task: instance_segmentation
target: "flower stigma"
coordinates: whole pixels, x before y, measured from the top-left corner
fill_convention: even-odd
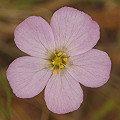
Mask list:
[[[68,57],[66,53],[64,52],[58,51],[60,52],[56,51],[53,53],[52,53],[48,60],[50,63],[49,65],[50,69],[51,71],[52,69],[52,74],[54,75],[55,74],[59,71],[65,68],[65,66],[68,60]]]

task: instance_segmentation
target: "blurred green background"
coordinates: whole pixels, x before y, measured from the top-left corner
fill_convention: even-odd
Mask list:
[[[120,0],[0,0],[0,120],[108,120],[120,120]],[[58,9],[63,6],[70,6],[78,9],[88,14],[96,21],[97,21],[100,26],[101,30],[101,37],[98,43],[95,47],[96,48],[107,52],[111,58],[112,64],[111,76],[107,84],[99,88],[89,88],[82,86],[84,93],[84,100],[80,108],[76,111],[63,115],[57,115],[49,111],[46,106],[44,99],[44,94],[43,96],[44,91],[37,96],[33,98],[29,99],[22,99],[18,98],[13,94],[11,89],[6,78],[6,70],[9,64],[16,58],[25,55],[25,54],[18,49],[15,45],[14,40],[14,30],[17,25],[21,22],[28,17],[32,15],[36,16],[40,16],[44,18],[49,22],[54,11]]]

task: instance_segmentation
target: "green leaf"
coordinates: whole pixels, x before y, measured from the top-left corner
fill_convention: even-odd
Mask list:
[[[0,94],[0,115],[2,119],[2,120],[6,120],[6,115],[5,108],[2,96]]]
[[[34,4],[36,4],[47,0],[18,0],[13,2],[11,7],[17,9],[22,9],[27,8]]]
[[[0,80],[0,84],[3,86],[1,88],[3,89],[1,90],[5,92],[6,99],[6,103],[4,105],[3,103],[4,99],[1,95],[0,98],[0,108],[3,108],[1,110],[3,114],[4,115],[8,117],[10,117],[11,113],[10,111],[11,105],[11,96],[10,87],[8,82],[6,78],[6,74],[5,70],[0,70],[0,78],[1,76]]]
[[[100,109],[91,120],[102,120],[104,116],[112,110],[116,108],[117,104],[117,101],[114,99],[109,99]]]

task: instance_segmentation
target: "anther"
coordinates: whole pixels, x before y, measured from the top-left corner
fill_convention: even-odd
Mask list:
[[[55,62],[55,61],[53,61],[52,63],[54,66]]]
[[[58,71],[56,70],[60,69],[58,70],[62,69],[61,70],[65,68],[65,65],[68,59],[66,56],[66,53],[64,52],[59,52],[55,53],[52,57],[51,55],[51,61],[50,59],[51,64],[50,69],[52,71],[52,75],[56,74]]]
[[[60,65],[60,68],[64,68],[64,65]]]
[[[57,70],[55,68],[52,73],[53,75],[57,73]]]
[[[69,58],[64,58],[62,59],[66,62],[68,59]]]
[[[58,57],[62,55],[62,52],[59,52],[57,55]]]

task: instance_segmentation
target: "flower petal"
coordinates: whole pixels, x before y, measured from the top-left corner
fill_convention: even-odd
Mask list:
[[[48,82],[48,83],[45,89],[45,99],[48,109],[53,112],[58,114],[62,114],[66,113],[71,112],[79,108],[81,103],[82,103],[83,99],[83,92],[81,88],[79,83],[74,80],[67,72],[67,70],[60,78],[57,74],[52,77],[51,78]]]
[[[11,63],[7,71],[7,78],[13,91],[17,97],[24,98],[30,98],[35,96],[41,92],[44,88],[51,75],[51,71],[48,71],[48,70],[44,68],[44,62],[43,60],[39,58],[39,59],[34,57],[24,56],[26,57],[22,57],[18,58]]]
[[[16,44],[19,49],[28,54],[32,56],[36,56],[45,57],[45,55],[49,53],[49,52],[55,48],[54,43],[55,45],[54,40],[54,38],[52,30],[50,26],[43,18],[35,16],[31,16],[26,19],[21,23],[17,26],[14,33],[15,39],[14,39]]]
[[[89,50],[94,47],[99,39],[100,36],[99,27],[97,23],[91,19],[91,17],[86,14],[85,13],[73,8],[67,7],[63,7],[55,12],[52,17],[51,22],[51,26],[54,34],[55,40],[55,41],[57,48],[62,49],[67,49],[68,53],[73,56],[76,55],[83,53]]]
[[[67,69],[72,76],[79,82],[84,85],[88,87],[99,87],[107,82],[109,78],[111,67],[111,62],[109,56],[105,52],[95,49],[93,49],[83,54],[77,56],[71,57],[71,61],[73,62],[73,65],[70,66],[69,69]]]

